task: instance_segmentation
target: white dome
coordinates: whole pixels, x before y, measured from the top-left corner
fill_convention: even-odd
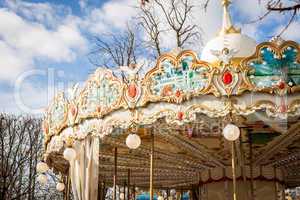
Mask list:
[[[201,55],[201,60],[207,61],[208,62],[212,62],[219,61],[218,57],[211,52],[213,51],[221,51],[225,48],[236,51],[236,54],[233,55],[233,57],[246,57],[250,56],[255,52],[256,46],[256,41],[253,39],[245,35],[238,33],[231,33],[227,34],[223,34],[209,41],[205,47],[204,48]]]

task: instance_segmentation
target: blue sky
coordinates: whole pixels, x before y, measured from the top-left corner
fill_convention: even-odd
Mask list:
[[[100,36],[111,31],[123,31],[127,23],[137,12],[138,0],[0,0],[0,65],[1,69],[0,76],[0,111],[16,113],[40,114],[47,105],[54,94],[55,90],[64,90],[74,82],[83,82],[95,68],[88,60],[88,54],[93,47],[92,38],[96,35]],[[268,40],[282,29],[288,20],[289,15],[271,15],[259,23],[248,23],[265,12],[264,0],[259,6],[256,0],[234,0],[231,8],[232,16],[236,25],[242,28],[243,33],[247,34],[259,42]],[[219,0],[211,0],[206,13],[201,8],[201,0],[193,0],[199,5],[195,10],[194,17],[195,23],[199,25],[203,31],[204,44],[215,36],[221,25],[222,8]],[[300,41],[300,34],[295,30],[300,30],[300,22],[299,17],[282,36],[286,39]],[[167,50],[172,48],[173,42],[167,34],[163,40]],[[200,54],[201,46],[197,45],[192,48]]]

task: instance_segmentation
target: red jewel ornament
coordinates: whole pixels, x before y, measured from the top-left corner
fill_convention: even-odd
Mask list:
[[[278,83],[278,88],[282,90],[283,89],[285,88],[285,82],[281,81]]]
[[[49,132],[48,124],[45,122],[43,124],[44,133],[47,135]]]
[[[180,97],[181,93],[178,89],[175,94],[177,96],[175,97]]]
[[[76,109],[73,105],[71,108],[71,115],[74,116],[75,116],[76,112]]]
[[[227,71],[223,74],[222,80],[225,85],[231,84],[233,80],[233,76],[232,76],[231,72]]]
[[[177,116],[180,121],[183,120],[184,113],[182,112],[178,112],[178,116]]]
[[[286,113],[287,111],[287,106],[285,105],[281,105],[279,109],[280,113]]]
[[[101,107],[99,105],[96,109],[99,114],[101,111]]]
[[[134,98],[136,97],[137,93],[137,89],[135,84],[130,84],[128,88],[128,93],[129,97]]]

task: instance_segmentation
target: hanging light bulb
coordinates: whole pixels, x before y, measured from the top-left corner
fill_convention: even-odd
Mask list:
[[[56,189],[61,192],[64,191],[65,187],[65,184],[60,182],[58,184],[57,182]]]
[[[47,176],[45,174],[41,174],[37,177],[37,181],[42,185],[46,185],[47,183]]]
[[[228,124],[224,127],[223,131],[223,135],[225,138],[226,139],[229,141],[234,141],[238,139],[240,135],[240,131],[239,127],[235,126],[237,125],[232,124]]]
[[[76,156],[76,152],[75,149],[69,147],[65,149],[63,155],[66,160],[71,161],[75,160]]]
[[[126,144],[128,147],[128,148],[132,149],[136,149],[140,146],[141,142],[141,141],[140,137],[136,134],[134,133],[132,133],[128,135],[126,139]]]
[[[46,173],[47,172],[49,168],[47,164],[44,162],[39,162],[36,167],[38,173]]]
[[[123,194],[125,193],[121,193],[120,195],[120,199],[123,200],[124,200],[125,195]]]

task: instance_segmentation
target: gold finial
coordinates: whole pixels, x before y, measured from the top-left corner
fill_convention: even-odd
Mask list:
[[[223,6],[228,7],[231,3],[231,1],[229,0],[223,0],[222,2]]]
[[[223,21],[222,28],[219,34],[219,35],[223,35],[231,33],[241,33],[241,30],[239,28],[235,28],[233,24],[232,23],[231,17],[229,12],[228,8],[231,3],[231,1],[229,0],[222,0],[223,10]]]

